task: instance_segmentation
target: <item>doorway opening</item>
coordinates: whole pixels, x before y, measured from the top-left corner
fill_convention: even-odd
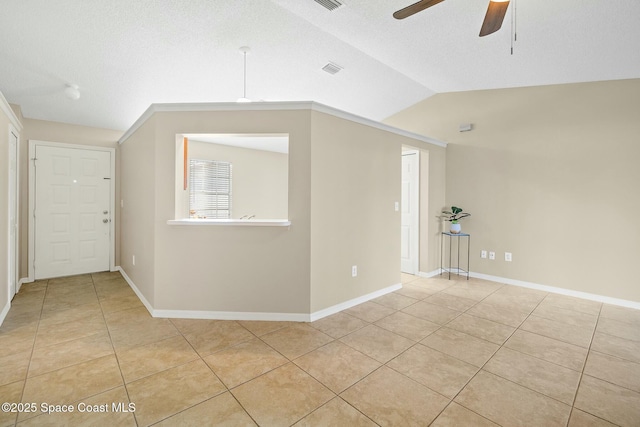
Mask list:
[[[401,191],[401,272],[414,275],[418,275],[419,269],[420,203],[420,152],[416,150],[403,149],[402,156]]]

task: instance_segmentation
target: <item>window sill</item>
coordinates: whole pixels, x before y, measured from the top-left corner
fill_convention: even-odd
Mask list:
[[[291,225],[291,221],[284,219],[259,219],[257,220],[253,219],[249,220],[229,219],[181,219],[177,220],[168,220],[167,225],[191,225],[208,226],[212,225],[217,226],[256,226],[287,227]]]

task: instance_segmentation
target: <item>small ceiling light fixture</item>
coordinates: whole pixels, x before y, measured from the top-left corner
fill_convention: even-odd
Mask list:
[[[64,93],[66,97],[72,100],[77,100],[79,99],[81,94],[80,93],[78,85],[72,84],[66,84],[66,86],[64,90]]]
[[[239,103],[248,103],[252,101],[246,96],[246,59],[247,55],[250,51],[250,47],[246,46],[242,46],[239,50],[242,55],[243,53],[244,65],[244,70],[243,91],[243,96],[236,101]]]

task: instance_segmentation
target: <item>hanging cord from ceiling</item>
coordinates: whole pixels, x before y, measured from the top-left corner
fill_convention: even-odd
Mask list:
[[[250,51],[250,48],[248,46],[244,46],[239,49],[243,56],[243,96],[236,101],[239,102],[245,102],[243,103],[251,102],[251,100],[247,98],[246,88],[247,86],[247,55]]]
[[[247,98],[246,95],[246,58],[247,52],[245,51],[243,51],[244,61],[244,66],[243,73],[244,77],[243,82],[243,98]]]
[[[517,35],[516,6],[517,0],[513,0],[513,6],[511,12],[512,12],[511,23],[511,55],[513,55],[514,49],[514,44],[517,40]]]

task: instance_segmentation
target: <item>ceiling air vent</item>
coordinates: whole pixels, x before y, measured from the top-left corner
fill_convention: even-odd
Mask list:
[[[340,1],[336,0],[313,0],[317,3],[329,10],[332,11],[344,5]]]
[[[328,73],[333,75],[337,73],[341,70],[344,69],[338,65],[331,62],[328,62],[322,69],[322,70]]]

